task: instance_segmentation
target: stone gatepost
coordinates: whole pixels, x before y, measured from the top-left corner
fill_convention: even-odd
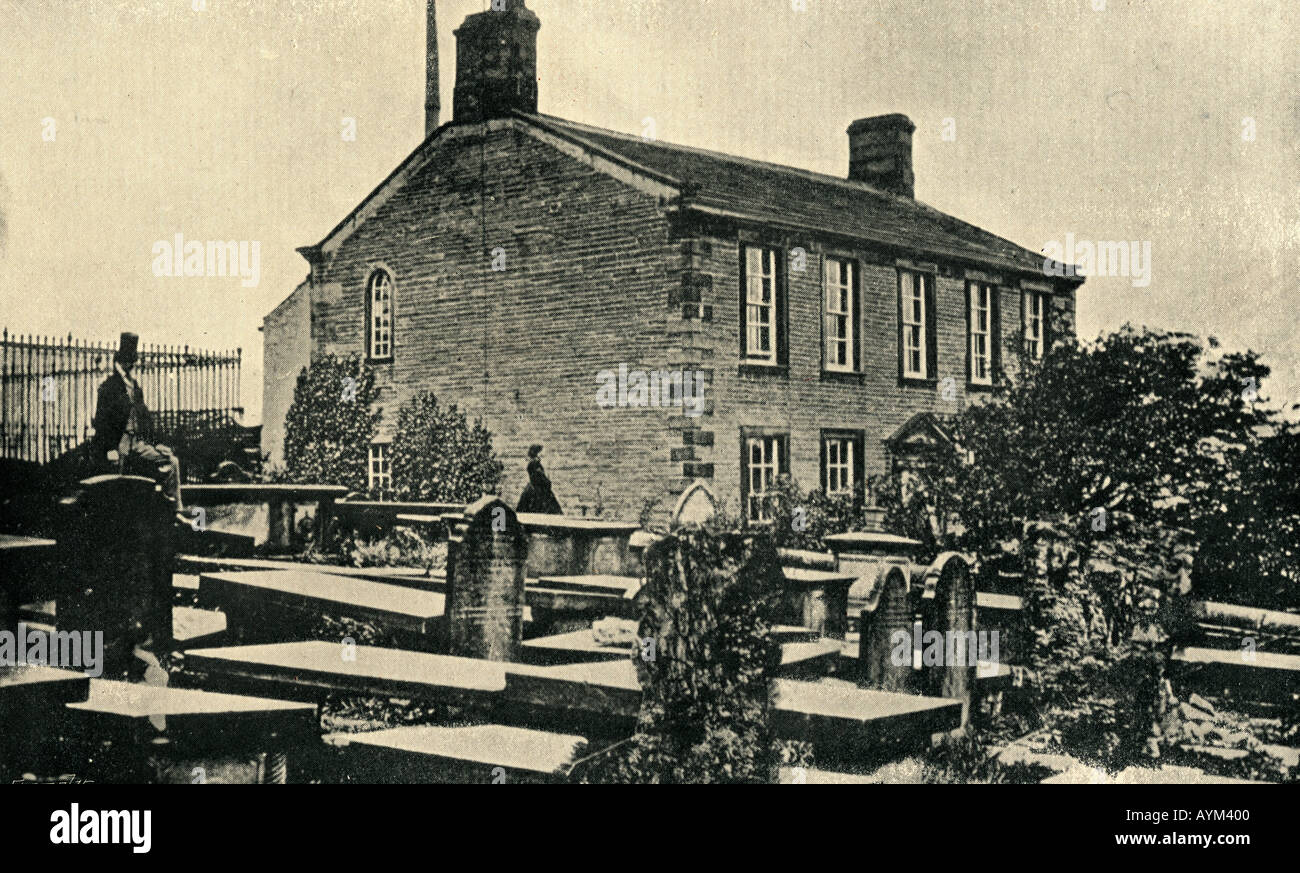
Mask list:
[[[104,677],[121,676],[131,672],[136,645],[156,653],[168,652],[172,642],[172,578],[175,562],[175,521],[172,503],[153,481],[144,477],[107,475],[81,481],[78,491],[60,502],[64,524],[58,547],[68,574],[57,595],[57,627],[60,631],[104,633]]]
[[[528,548],[528,539],[514,511],[497,496],[484,496],[467,508],[461,516],[446,516],[451,528],[447,564],[447,600],[448,652],[452,655],[504,662],[517,661],[522,640],[525,597],[525,564]]]
[[[896,663],[894,636],[900,630],[911,636],[913,611],[910,594],[911,561],[922,545],[919,541],[886,533],[880,528],[878,513],[869,518],[869,530],[826,537],[826,543],[834,555],[838,572],[856,579],[848,592],[848,609],[859,609],[859,661],[863,677],[873,687],[889,690],[906,690],[910,683],[912,668],[910,651],[902,663]]]
[[[963,700],[963,727],[968,721],[971,697],[975,690],[978,658],[982,655],[991,659],[990,667],[996,668],[1000,655],[988,643],[981,654],[976,625],[976,599],[974,579],[969,562],[960,554],[949,552],[940,555],[922,575],[922,660],[925,692],[933,696]],[[935,665],[935,650],[928,648],[932,642],[943,653]],[[930,636],[931,632],[937,633],[939,637]]]

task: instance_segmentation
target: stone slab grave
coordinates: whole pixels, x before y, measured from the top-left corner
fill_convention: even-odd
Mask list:
[[[173,636],[174,646],[179,649],[222,645],[225,641],[227,626],[227,618],[224,613],[187,607],[173,607]]]
[[[1189,647],[1174,651],[1176,678],[1188,686],[1216,696],[1227,689],[1236,698],[1271,702],[1295,704],[1300,693],[1300,656],[1258,651],[1247,653],[1240,650],[1226,650]]]
[[[455,726],[412,726],[366,733],[326,735],[325,743],[341,752],[337,765],[349,782],[397,784],[442,783],[476,784],[565,783],[573,767],[588,751],[588,742],[584,737],[495,724]]]
[[[0,723],[10,728],[21,716],[21,711],[29,704],[53,710],[65,703],[86,699],[89,692],[90,678],[83,673],[41,666],[0,666],[0,717]]]
[[[927,744],[932,734],[957,729],[961,726],[962,706],[960,701],[862,689],[834,680],[805,681],[779,678],[775,684],[776,700],[772,724],[779,737],[811,741],[820,754],[851,757],[864,748],[888,741],[919,748]],[[566,723],[582,723],[597,719],[607,723],[617,721],[629,730],[639,714],[641,690],[631,661],[544,667],[508,666],[505,699],[512,704],[525,704],[575,720]]]
[[[529,633],[534,636],[550,636],[590,627],[593,621],[609,617],[628,619],[635,619],[639,613],[635,598],[644,581],[638,577],[603,575],[585,576],[545,576],[535,581],[530,580],[525,592],[528,602],[534,611],[535,625]]]
[[[445,593],[445,579],[440,570],[431,575],[424,568],[393,567],[357,568],[353,567],[267,559],[178,555],[177,560],[177,574],[174,580],[178,587],[182,587],[182,576],[193,577],[192,589],[198,589],[198,576],[203,573],[257,571],[297,571],[317,572],[368,580],[425,590]]]
[[[323,614],[369,622],[398,636],[406,646],[428,651],[442,646],[446,597],[437,593],[332,574],[288,570],[201,574],[200,581],[200,603],[220,608],[227,616],[229,638],[234,642],[254,643],[306,638],[309,629]]]
[[[310,641],[305,642],[190,650],[185,652],[185,673],[204,675],[204,684],[300,700],[318,700],[333,691],[388,698],[467,702],[486,700],[506,689],[505,669],[503,664],[476,659],[364,646],[349,650],[338,643]]]
[[[334,503],[346,495],[347,489],[341,486],[268,483],[244,483],[185,485],[183,489],[184,502],[189,510],[236,504],[266,505],[268,514],[269,528],[266,542],[283,549],[293,549],[296,532],[295,516],[298,505],[314,505],[315,519],[323,519],[332,516]],[[326,525],[316,523],[315,530],[317,541],[322,542]]]
[[[632,600],[642,588],[643,581],[640,577],[604,575],[591,575],[589,576],[541,576],[536,583],[538,588],[603,595],[624,600]]]
[[[871,753],[877,746],[890,745],[913,750],[928,747],[932,735],[958,729],[963,721],[961,701],[859,688],[838,680],[828,679],[815,682],[780,680],[777,684],[777,702],[773,717],[773,729],[779,737],[806,741],[812,743],[820,760],[850,760]]]
[[[259,692],[316,699],[332,690],[382,697],[436,701],[471,698],[494,703],[493,720],[502,723],[526,722],[527,726],[563,730],[579,727],[604,735],[630,732],[639,713],[642,692],[631,660],[550,666],[503,663],[357,646],[354,661],[343,661],[338,644],[302,642],[263,646],[185,652],[186,670],[204,673],[210,683],[256,683]],[[845,753],[890,739],[922,744],[932,734],[961,726],[961,702],[862,689],[834,680],[805,681],[777,679],[778,702],[774,716],[781,736],[811,740],[816,746]]]
[[[443,515],[456,515],[463,512],[465,504],[358,500],[337,500],[333,506],[333,517],[341,525],[366,535],[376,535],[395,526],[412,525],[421,527],[441,538],[447,533],[446,524],[441,520]]]
[[[790,621],[809,628],[823,636],[843,640],[848,630],[848,601],[850,588],[857,579],[851,574],[798,567],[782,567],[786,583],[786,595]]]
[[[525,561],[530,545],[516,513],[496,496],[485,496],[466,508],[461,517],[449,516],[449,544],[447,562],[447,651],[450,655],[505,662],[516,659],[522,642],[525,605]]]
[[[531,578],[556,575],[567,576],[630,575],[635,566],[630,553],[630,537],[639,530],[639,525],[608,520],[525,513],[517,517],[527,533],[529,541],[526,575]]]
[[[50,751],[47,747],[50,736],[49,727],[57,721],[65,704],[88,699],[91,679],[82,673],[40,666],[0,667],[0,782],[15,778],[22,772],[38,772],[50,758]]]
[[[522,660],[532,664],[565,664],[628,660],[634,655],[634,643],[620,646],[598,643],[589,628],[525,641],[522,650]],[[832,639],[796,639],[782,641],[781,675],[825,675],[833,671],[840,658],[841,648],[840,642]],[[812,632],[800,628],[791,628],[791,632],[797,636],[806,636]]]
[[[1000,638],[1000,655],[999,660],[1001,665],[1026,665],[1031,641],[1026,626],[1022,600],[1020,596],[979,591],[976,595],[976,627],[982,631],[998,631]],[[985,672],[978,671],[977,679],[985,679]]]
[[[189,762],[179,769],[185,782],[193,781],[191,763],[201,767],[201,761],[193,756],[270,755],[278,762],[276,781],[284,777],[285,758],[294,749],[316,744],[319,725],[315,704],[216,693],[207,691],[93,679],[87,701],[67,704],[64,723],[71,736],[80,737],[84,748],[100,762],[104,773],[126,775],[126,781],[170,781],[160,774],[169,768],[151,763],[151,759]]]

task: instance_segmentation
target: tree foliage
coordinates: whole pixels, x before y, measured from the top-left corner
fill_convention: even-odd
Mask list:
[[[948,422],[955,450],[938,455],[929,467],[881,484],[879,493],[892,528],[940,547],[979,552],[988,544],[1015,538],[1022,521],[1066,516],[1090,518],[1088,530],[1105,539],[1109,519],[1121,513],[1141,524],[1154,523],[1192,529],[1205,544],[1200,582],[1209,590],[1244,585],[1257,602],[1271,590],[1275,599],[1295,601],[1300,579],[1295,543],[1300,513],[1300,436],[1258,397],[1268,370],[1254,353],[1221,353],[1213,339],[1206,345],[1189,335],[1128,327],[1087,344],[1071,338],[1060,341],[1040,362],[1023,361],[1016,378],[1006,377],[990,401],[971,406]]]
[[[422,392],[399,409],[396,434],[391,450],[394,495],[401,500],[455,503],[470,503],[484,494],[494,494],[499,489],[503,466],[493,453],[491,433],[478,420],[471,424],[455,404],[443,406],[432,392]]]
[[[773,540],[777,547],[821,551],[826,549],[825,536],[864,529],[864,495],[860,492],[854,495],[828,496],[821,490],[803,491],[796,480],[784,475],[777,481],[771,501],[772,524],[771,529]]]
[[[367,468],[369,447],[375,436],[382,412],[373,405],[376,397],[373,370],[357,356],[343,358],[333,355],[318,356],[300,373],[285,421],[285,455],[286,477],[293,482],[344,486],[353,491],[364,491],[368,484]]]

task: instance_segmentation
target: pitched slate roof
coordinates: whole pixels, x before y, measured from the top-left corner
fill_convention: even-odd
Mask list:
[[[683,191],[683,206],[764,224],[790,227],[854,238],[918,254],[971,261],[998,269],[1043,275],[1044,256],[910,198],[886,192],[863,183],[789,167],[694,148],[643,139],[550,116],[518,114],[520,118],[578,144],[602,152],[634,170],[641,170]]]

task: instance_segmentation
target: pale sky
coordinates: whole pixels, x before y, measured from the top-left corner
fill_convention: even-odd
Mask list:
[[[848,168],[847,125],[859,117],[900,111],[915,121],[914,161],[917,198],[1034,250],[1072,234],[1077,240],[1150,242],[1153,262],[1149,286],[1125,277],[1091,277],[1078,296],[1080,332],[1088,338],[1129,321],[1217,336],[1228,347],[1260,350],[1275,373],[1262,393],[1279,404],[1300,403],[1300,5],[1290,0],[804,0],[529,0],[539,19],[540,111],[637,135],[652,117],[657,138],[843,176]],[[244,350],[244,400],[255,421],[260,411],[261,320],[307,273],[296,247],[317,242],[421,141],[423,133],[424,0],[0,0],[0,294],[9,331],[106,339],[132,328],[147,341]],[[152,272],[154,243],[181,234],[187,239],[259,242],[260,283],[246,289],[237,278],[158,278]],[[455,28],[488,0],[439,0],[444,120],[451,116]],[[356,141],[343,141],[343,118],[356,119]]]

